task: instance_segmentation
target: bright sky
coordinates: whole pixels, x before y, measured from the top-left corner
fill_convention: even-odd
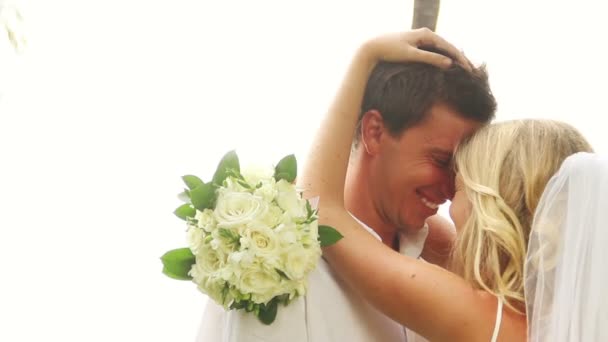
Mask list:
[[[379,33],[409,28],[413,1],[397,0],[270,1],[114,0],[24,0],[19,4],[25,17],[29,46],[23,57],[13,57],[4,38],[0,38],[0,190],[0,341],[194,341],[206,299],[190,283],[171,280],[162,275],[159,257],[168,249],[185,246],[184,224],[172,215],[183,174],[196,174],[208,180],[222,154],[235,147],[243,162],[275,162],[285,154],[296,153],[301,163],[315,128],[331,99],[354,48],[365,39]],[[498,119],[537,117],[561,119],[576,125],[601,152],[608,152],[603,120],[607,113],[604,94],[608,56],[604,41],[608,28],[603,1],[525,1],[443,1],[437,31],[463,49],[472,60],[486,63],[499,104]]]

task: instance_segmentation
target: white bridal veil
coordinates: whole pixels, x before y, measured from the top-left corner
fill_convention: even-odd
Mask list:
[[[525,285],[528,322],[528,342],[557,342],[608,341],[608,156],[589,153],[578,153],[565,160],[559,171],[549,182],[543,194],[534,217],[525,267]]]

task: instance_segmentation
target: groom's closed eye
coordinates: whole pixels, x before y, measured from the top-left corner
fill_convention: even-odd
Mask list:
[[[435,158],[435,163],[439,166],[443,168],[449,167],[451,163],[451,159],[439,158]]]
[[[452,155],[451,153],[439,150],[440,151],[434,151],[431,155],[431,157],[434,163],[438,166],[442,168],[446,168],[451,166],[452,159]]]

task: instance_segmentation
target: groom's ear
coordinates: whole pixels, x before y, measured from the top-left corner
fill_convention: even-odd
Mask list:
[[[386,133],[384,123],[382,116],[380,112],[376,110],[369,110],[363,115],[361,123],[361,141],[367,153],[371,155],[374,155],[378,153],[380,149],[380,144],[382,137],[382,135]]]

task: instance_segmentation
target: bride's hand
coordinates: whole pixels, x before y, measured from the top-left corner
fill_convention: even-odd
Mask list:
[[[467,58],[455,47],[437,34],[426,28],[403,32],[383,35],[370,40],[361,47],[373,60],[379,61],[379,60],[391,62],[420,62],[429,64],[444,68],[450,66],[453,62],[451,58],[435,53],[419,49],[419,47],[434,47],[445,51],[457,60],[454,61],[470,71],[471,65]]]

